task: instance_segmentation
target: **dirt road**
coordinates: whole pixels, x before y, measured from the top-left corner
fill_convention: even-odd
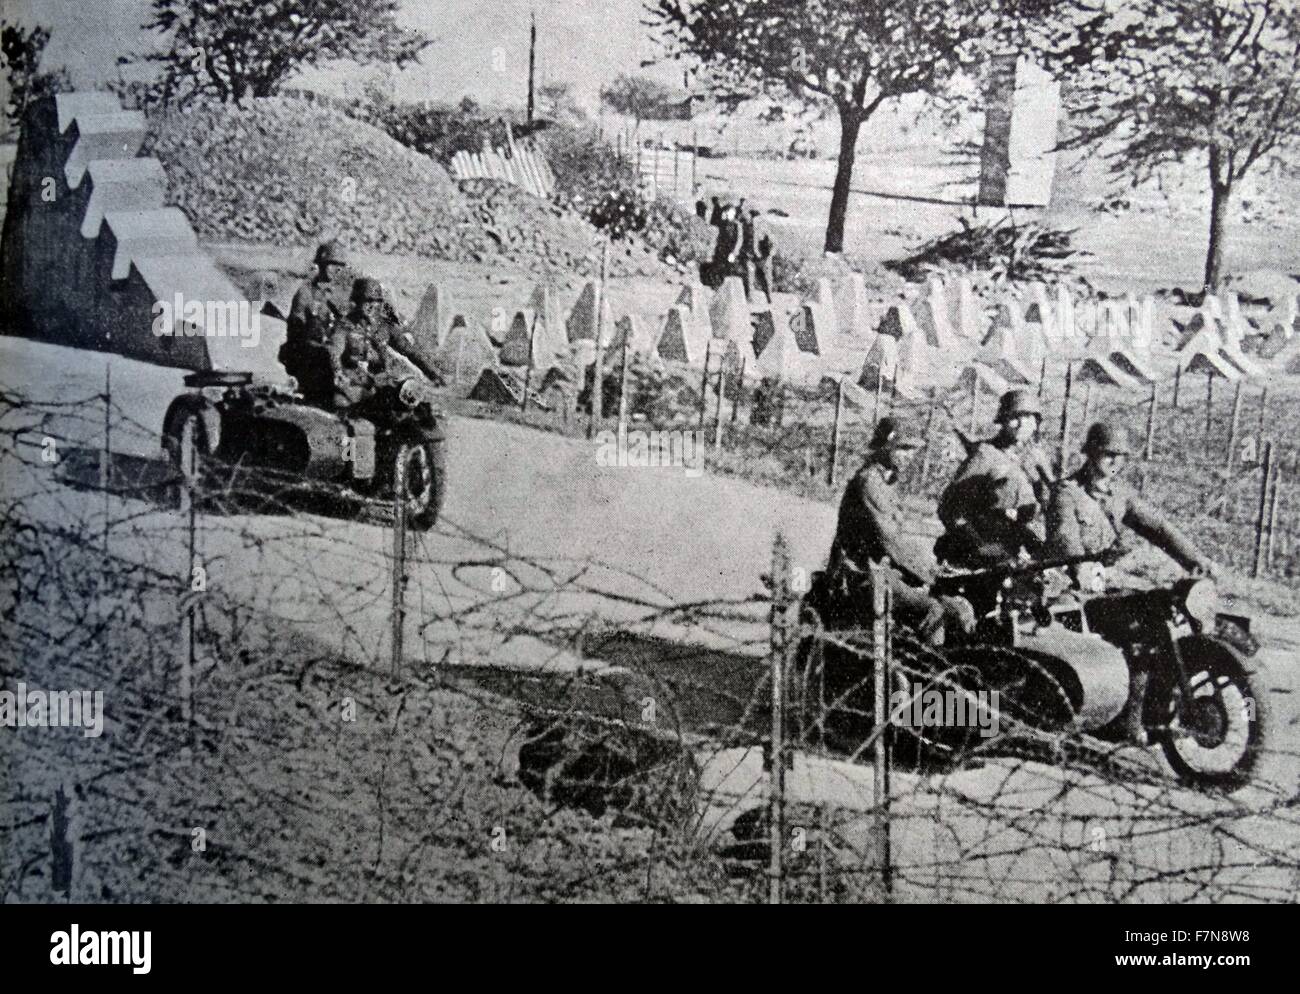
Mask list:
[[[614,674],[626,666],[685,685],[710,683],[728,706],[711,710],[715,718],[756,685],[757,663],[767,640],[764,605],[756,601],[776,530],[786,533],[796,570],[819,567],[833,529],[833,508],[738,482],[677,470],[599,466],[595,445],[485,421],[455,420],[450,425],[450,495],[443,522],[412,549],[406,662],[504,666],[531,672]],[[201,515],[197,545],[211,588],[264,611],[370,665],[386,666],[390,632],[391,533],[381,525],[299,513],[291,515]],[[1197,824],[1211,811],[1230,819],[1224,838],[1236,859],[1300,849],[1300,825],[1275,806],[1300,783],[1300,664],[1300,624],[1294,619],[1259,619],[1275,734],[1258,784],[1220,801],[1168,785],[1151,789],[1162,801],[1161,815],[1188,837],[1176,861],[1202,859]],[[976,839],[987,828],[975,808],[989,801],[1022,804],[1027,796],[1058,797],[1064,776],[1073,786],[1062,819],[1126,822],[1144,790],[1023,762],[1012,767],[988,766],[945,779],[940,797],[913,784],[906,807],[928,818],[947,802],[949,831]],[[0,340],[0,386],[43,400],[90,398],[103,390],[106,357],[6,337]],[[113,447],[118,456],[154,457],[162,410],[180,386],[181,373],[113,358],[114,405],[125,415],[114,422]],[[185,566],[186,521],[160,505],[114,500],[108,541],[113,552],[182,576]],[[45,469],[32,467],[3,481],[7,499],[25,491],[28,510],[50,521],[80,521],[98,533],[102,495],[61,485]],[[763,767],[750,755],[721,755],[708,774],[732,814],[762,801]],[[849,811],[864,806],[864,777],[831,767],[809,783],[810,799],[827,792]],[[91,404],[82,420],[59,418],[46,429],[93,448],[102,445],[102,409]],[[629,633],[617,652],[574,653],[574,632],[612,629]],[[1292,884],[1265,865],[1256,887],[1275,898]],[[953,797],[967,798],[967,811],[951,809]]]

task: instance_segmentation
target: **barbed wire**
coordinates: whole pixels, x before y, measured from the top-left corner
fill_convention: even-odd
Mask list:
[[[0,893],[13,900],[760,900],[766,890],[772,757],[768,594],[688,602],[618,561],[525,555],[452,519],[410,539],[401,556],[410,621],[403,658],[391,659],[392,507],[325,484],[253,472],[206,473],[191,482],[191,515],[176,508],[182,481],[165,463],[95,452],[105,397],[46,404],[0,390],[0,538],[9,552],[0,568],[0,678],[49,689],[104,689],[107,733],[92,739],[67,730],[6,730],[0,774]],[[1267,780],[1228,797],[1183,788],[1148,754],[1044,725],[1038,712],[1004,713],[999,738],[911,748],[891,729],[897,760],[888,807],[892,880],[883,886],[876,841],[882,802],[871,791],[873,731],[854,732],[871,714],[853,702],[860,680],[823,699],[816,668],[803,670],[791,738],[775,751],[793,764],[784,820],[792,832],[782,870],[787,900],[1293,900],[1299,878],[1295,785]],[[899,629],[890,642],[899,678],[969,695],[971,672]],[[794,638],[816,637],[864,659],[864,682],[875,647],[870,632],[821,634],[799,627]],[[161,454],[157,432],[114,404],[109,429]],[[1267,762],[1284,765],[1297,758],[1284,740],[1269,744]],[[76,853],[66,880],[56,867],[60,845]]]

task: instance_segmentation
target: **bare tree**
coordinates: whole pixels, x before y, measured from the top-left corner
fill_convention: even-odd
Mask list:
[[[1025,0],[1030,43],[1041,50],[1058,74],[1069,77],[1074,122],[1064,147],[1101,146],[1113,174],[1141,183],[1166,165],[1199,157],[1208,171],[1210,191],[1210,226],[1204,273],[1205,286],[1216,290],[1222,282],[1231,202],[1237,185],[1257,163],[1297,146],[1300,135],[1300,9],[1287,0],[1085,0]]]
[[[841,131],[840,149],[825,240],[826,251],[842,252],[846,216],[861,127],[885,101],[913,93],[936,94],[945,89],[976,42],[991,36],[998,22],[1001,0],[685,0],[646,0],[647,9],[663,32],[674,55],[696,58],[708,67],[722,99],[732,101],[761,95],[794,97],[804,103],[832,106],[839,115]]]

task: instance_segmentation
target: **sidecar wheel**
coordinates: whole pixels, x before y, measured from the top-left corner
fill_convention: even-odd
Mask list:
[[[1256,691],[1262,686],[1249,661],[1229,645],[1213,638],[1197,637],[1184,640],[1180,648],[1191,678],[1194,699],[1189,703],[1182,701],[1181,690],[1175,685],[1166,706],[1167,724],[1160,745],[1169,763],[1183,781],[1198,787],[1232,791],[1248,782],[1264,742],[1269,721],[1266,695]]]

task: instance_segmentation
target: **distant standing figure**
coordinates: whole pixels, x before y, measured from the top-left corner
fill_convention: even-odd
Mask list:
[[[742,234],[740,226],[734,219],[734,207],[726,205],[721,208],[721,215],[712,260],[709,266],[709,277],[703,282],[714,288],[720,286],[727,276],[736,275],[740,260],[741,238]]]
[[[707,203],[703,199],[696,201],[695,208],[697,216],[702,220],[708,221],[709,211]]]
[[[768,303],[772,304],[773,284],[773,266],[774,244],[772,239],[768,233],[764,232],[757,241],[757,256],[755,264],[755,283],[765,296]]]
[[[756,241],[756,232],[757,220],[760,213],[758,209],[751,208],[739,219],[742,233],[741,239],[740,268],[747,298],[751,297],[759,256]]]
[[[716,196],[711,197],[712,207],[708,220],[712,226],[717,227],[721,225],[723,217],[724,209],[720,202],[720,198]]]

